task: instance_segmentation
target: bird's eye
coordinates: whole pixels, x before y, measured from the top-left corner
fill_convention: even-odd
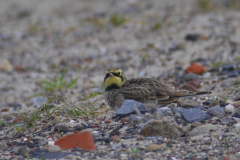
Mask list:
[[[120,72],[116,73],[119,75],[120,75]]]

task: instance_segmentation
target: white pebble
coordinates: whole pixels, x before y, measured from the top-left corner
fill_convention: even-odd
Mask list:
[[[228,112],[234,113],[235,111],[234,106],[231,104],[229,104],[225,106],[225,111]]]
[[[201,77],[204,78],[206,79],[211,77],[211,73],[209,72],[206,73]]]
[[[27,138],[24,138],[24,141],[27,141]]]
[[[72,120],[68,123],[76,123],[74,122],[76,121]]]
[[[48,145],[50,146],[53,146],[55,142],[51,140],[52,141],[48,141]]]

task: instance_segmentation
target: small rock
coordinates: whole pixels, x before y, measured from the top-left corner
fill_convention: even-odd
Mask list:
[[[164,116],[162,112],[159,110],[157,111],[153,114],[154,118],[154,119],[161,120],[162,120]]]
[[[181,118],[181,114],[180,113],[176,113],[174,116],[174,120],[175,119]]]
[[[30,148],[34,148],[35,146],[35,144],[31,142],[26,142],[27,146]]]
[[[53,152],[57,152],[61,151],[61,147],[60,147],[57,145],[50,145],[48,148],[48,152],[51,152],[49,153]]]
[[[233,71],[235,69],[234,65],[225,65],[224,67],[223,65],[222,71]]]
[[[226,103],[230,104],[234,104],[236,103],[230,100],[226,100]]]
[[[152,109],[151,107],[150,113],[153,115],[157,110],[154,106]]]
[[[206,72],[202,77],[202,78],[207,79],[211,78],[211,73],[210,72]]]
[[[121,120],[120,123],[128,123],[129,121],[129,120],[124,118],[124,119]]]
[[[217,130],[218,128],[218,126],[216,125],[208,124],[206,125],[202,125],[196,128],[195,128],[188,133],[189,136],[195,136],[205,134],[209,134],[211,130]]]
[[[182,130],[181,132],[177,124],[172,122],[164,121],[160,120],[156,120],[152,119],[153,120],[150,120],[146,123],[144,125],[141,129],[140,134],[146,136],[144,137],[151,136],[161,136],[165,138],[171,138],[175,139],[181,136],[182,134]]]
[[[59,132],[64,132],[69,130],[69,126],[67,124],[63,123],[61,124],[59,124],[58,129]]]
[[[80,124],[77,124],[75,127],[75,131],[82,131],[84,128],[84,126]]]
[[[125,100],[121,107],[117,110],[116,116],[120,116],[127,115],[134,113],[135,113],[135,111],[132,107],[132,106],[137,108],[142,114],[147,113],[148,111],[145,106],[141,103],[134,100]]]
[[[209,114],[199,109],[195,108],[186,109],[184,108],[179,107],[179,110],[182,116],[187,122],[192,123],[197,121],[210,119],[212,117]]]
[[[121,138],[117,135],[113,135],[115,136],[111,136],[110,138],[112,141],[119,142],[121,141]]]
[[[83,148],[85,150],[95,150],[95,145],[93,136],[88,132],[87,131],[79,134],[78,133],[65,136],[65,137],[58,139],[55,143],[55,145],[57,145],[61,147],[63,149],[68,149],[77,148],[75,147]]]
[[[200,36],[199,34],[188,34],[185,36],[185,40],[189,41],[193,41],[194,42],[198,40]]]
[[[171,109],[168,107],[162,107],[157,110],[162,112],[164,116],[167,116],[169,111],[171,112]]]
[[[154,144],[150,144],[147,149],[150,151],[152,151],[162,148],[162,145]]]
[[[224,109],[218,106],[214,106],[216,107],[212,107],[207,110],[207,113],[211,114],[211,115],[219,117],[223,117],[225,113],[224,114]]]
[[[234,119],[227,116],[226,116],[222,118],[222,122],[229,123],[234,122]]]
[[[199,75],[195,74],[190,72],[191,73],[187,73],[187,74],[183,76],[183,78],[185,81],[189,81],[194,80],[199,78]]]
[[[233,105],[231,104],[229,104],[225,106],[225,112],[230,113],[234,113],[235,111],[235,109]]]
[[[1,70],[9,72],[13,71],[13,67],[12,66],[9,62],[8,60],[4,60],[0,66],[0,70]]]
[[[145,113],[147,114],[144,114],[144,117],[147,119],[152,119],[153,117],[154,116],[149,113]]]
[[[198,106],[200,106],[200,104],[196,101],[193,100],[180,98],[177,102],[178,106],[180,106],[184,108],[190,108],[194,107],[194,108]]]
[[[236,112],[231,116],[233,117],[240,118],[240,114],[237,112]]]
[[[17,154],[22,155],[26,155],[27,153],[27,147],[23,146],[19,146],[21,147],[18,147],[17,152]]]
[[[199,127],[201,124],[201,122],[194,122],[192,125],[195,127]]]
[[[105,120],[105,124],[107,124],[111,123],[111,120]]]
[[[240,123],[237,123],[235,126],[236,129],[239,130],[240,130]]]
[[[131,114],[129,117],[129,120],[131,120],[137,123],[140,123],[144,121],[146,119],[142,116],[139,116]]]
[[[192,63],[188,68],[187,66],[186,73],[194,73],[198,75],[203,73],[206,69],[200,65],[196,63]]]
[[[40,96],[36,97],[35,97],[29,100],[31,101],[28,101],[34,105],[39,108],[40,107],[48,101],[48,98]]]

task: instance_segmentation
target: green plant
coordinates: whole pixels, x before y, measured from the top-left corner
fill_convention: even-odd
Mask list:
[[[223,65],[223,62],[221,61],[217,61],[219,62],[213,63],[213,67],[221,67],[219,66]]]
[[[35,33],[39,31],[40,30],[39,25],[39,23],[37,22],[33,24],[28,27],[28,30],[31,32]]]
[[[209,10],[211,2],[211,0],[198,0],[197,3],[199,8],[203,10],[204,11]]]
[[[51,92],[62,89],[68,89],[72,87],[76,84],[79,77],[76,78],[68,84],[66,84],[65,75],[67,71],[67,69],[65,70],[61,73],[59,77],[54,77],[52,81],[50,79],[49,81],[47,80],[44,81],[44,85],[43,89],[46,91],[51,91]]]
[[[118,26],[123,25],[126,21],[126,17],[124,15],[114,14],[112,16],[111,14],[110,21],[113,25]]]
[[[34,126],[34,124],[33,124],[39,117],[39,111],[37,111],[39,110],[35,111],[32,113],[27,117],[22,114],[21,114],[23,118],[24,122],[24,123],[28,129],[29,128],[30,128]]]
[[[161,29],[162,25],[160,22],[157,22],[153,25],[152,30],[154,30],[155,31]]]

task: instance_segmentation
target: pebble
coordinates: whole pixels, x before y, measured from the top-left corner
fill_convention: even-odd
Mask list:
[[[152,151],[157,150],[163,147],[162,146],[162,145],[155,144],[151,144],[146,148],[150,151]]]
[[[178,106],[180,106],[184,108],[190,108],[194,107],[194,108],[198,106],[200,106],[200,105],[197,101],[193,100],[180,98],[177,102]]]
[[[198,121],[210,119],[212,117],[209,114],[199,109],[195,108],[186,109],[184,108],[179,107],[179,110],[182,116],[187,122],[192,123]]]
[[[230,113],[234,113],[235,111],[235,109],[233,105],[231,104],[229,104],[225,106],[225,112]]]
[[[159,120],[163,119],[164,115],[159,109],[158,111],[157,111],[153,114],[154,118],[155,119]]]
[[[50,145],[48,148],[48,152],[51,152],[49,153],[54,152],[60,152],[61,151],[61,147],[60,147],[57,145]]]
[[[134,100],[125,100],[121,107],[117,110],[116,116],[120,116],[127,115],[134,113],[135,113],[135,110],[131,107],[135,107],[143,114],[148,112],[148,111],[145,106],[141,103]]]
[[[189,81],[194,80],[199,78],[199,75],[198,75],[194,73],[190,73],[192,72],[188,73],[187,74],[183,76],[183,78],[185,81]]]
[[[62,123],[63,124],[59,124],[58,127],[58,131],[60,132],[64,132],[69,130],[69,128],[68,124]]]
[[[216,107],[212,107],[207,110],[207,114],[208,113],[211,115],[219,117],[223,117],[225,114],[224,109],[218,106],[214,106]]]
[[[182,134],[183,133],[179,130],[178,129],[178,125],[176,123],[165,121],[160,120],[156,120],[152,119],[153,120],[150,120],[146,123],[144,125],[141,129],[140,134],[146,137],[149,136],[161,136],[165,138],[171,138],[175,139],[181,136]]]
[[[47,102],[48,99],[47,98],[42,96],[37,96],[39,97],[35,97],[29,100],[29,102],[33,104],[34,105],[39,108],[40,107]]]
[[[129,120],[131,120],[135,122],[140,123],[144,121],[146,119],[142,116],[132,115],[132,113],[129,117]]]
[[[25,146],[21,146],[17,148],[17,154],[24,155],[28,154],[27,153],[27,148]]]

